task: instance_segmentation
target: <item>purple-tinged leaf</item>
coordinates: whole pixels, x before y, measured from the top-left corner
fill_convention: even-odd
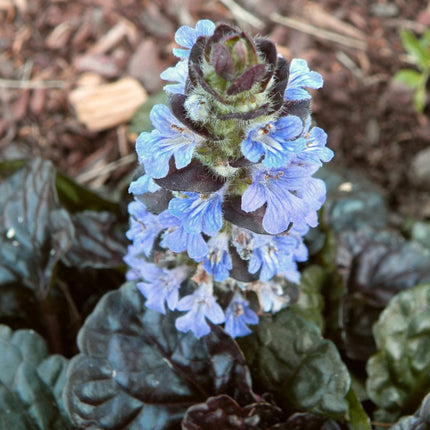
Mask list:
[[[183,420],[182,425],[182,430],[199,430],[203,429],[208,430],[266,430],[271,426],[278,423],[282,420],[283,414],[279,408],[268,403],[263,402],[250,404],[242,407],[230,397],[226,395],[219,396],[210,398],[204,403],[197,404],[190,407],[187,411]]]
[[[136,198],[141,201],[145,205],[148,212],[155,214],[159,214],[168,208],[168,204],[172,197],[172,193],[168,190],[162,188],[152,193],[150,192],[137,196]],[[172,159],[170,164],[175,170],[176,168]]]
[[[209,169],[196,160],[193,160],[187,167],[180,169],[176,168],[171,162],[169,172],[164,178],[156,179],[155,182],[164,188],[174,191],[189,191],[201,193],[211,193],[217,191],[225,184],[222,178],[214,176],[214,174],[209,171]]]
[[[265,64],[269,66],[267,69],[266,74],[261,81],[261,91],[265,90],[270,80],[274,74],[277,67],[278,56],[275,44],[269,40],[261,38],[257,38],[255,42],[257,50],[260,54],[263,54],[265,60]]]
[[[106,212],[85,211],[72,215],[72,220],[75,232],[73,244],[71,248],[61,260],[70,266],[101,268],[110,268],[123,266],[123,257],[126,252],[127,242],[123,234],[119,232],[115,232],[117,221],[116,217],[110,213]]]
[[[265,205],[252,212],[246,212],[241,209],[241,196],[232,196],[225,200],[224,201],[222,206],[225,219],[230,222],[240,227],[248,229],[256,233],[261,234],[268,234],[263,227],[262,222],[263,218],[265,214],[266,210]]]
[[[242,92],[250,90],[255,84],[261,80],[266,71],[266,66],[263,64],[256,64],[244,72],[233,84],[228,87],[226,91],[228,95],[236,95]]]
[[[198,340],[192,333],[183,334],[174,327],[178,313],[168,312],[164,315],[146,308],[144,304],[145,300],[133,283],[127,283],[119,290],[106,294],[86,321],[79,335],[78,342],[81,353],[71,360],[64,397],[67,409],[75,425],[80,427],[97,426],[104,429],[134,428],[142,430],[165,429],[177,429],[186,409],[194,404],[205,401],[208,397],[223,394],[229,395],[242,405],[256,401],[250,387],[250,376],[242,355],[235,342],[217,326],[213,326],[210,334]]]
[[[0,286],[9,283],[18,282],[33,290],[40,298],[45,295],[50,284],[53,270],[57,262],[71,246],[74,232],[70,217],[66,211],[60,207],[55,187],[56,172],[51,162],[36,158],[28,162],[26,166],[16,171],[0,183],[0,250],[1,254],[0,267]]]
[[[313,324],[300,317],[290,310],[286,309],[279,312],[274,317],[260,317],[260,322],[253,330],[253,334],[247,337],[239,338],[238,342],[244,352],[251,369],[254,383],[268,391],[273,392],[276,402],[283,408],[299,410],[320,414],[335,419],[344,419],[348,407],[346,397],[350,387],[350,378],[347,368],[341,359],[338,351],[332,342],[322,338],[318,328]],[[287,338],[288,342],[278,341]]]
[[[227,80],[232,80],[234,77],[234,66],[232,57],[228,48],[224,45],[220,43],[216,43],[212,48],[211,55],[212,55],[211,62],[214,66],[216,73],[223,78]]]

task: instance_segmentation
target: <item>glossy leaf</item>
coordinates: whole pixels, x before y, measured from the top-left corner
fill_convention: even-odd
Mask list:
[[[242,355],[235,342],[218,327],[213,327],[211,334],[197,340],[192,333],[185,334],[177,331],[174,324],[177,314],[169,312],[166,316],[144,307],[145,300],[133,283],[127,283],[119,290],[106,294],[100,301],[82,328],[78,340],[81,353],[72,359],[69,369],[65,395],[66,406],[75,424],[82,427],[93,425],[103,429],[123,428],[144,430],[176,429],[187,408],[196,403],[201,403],[211,396],[226,393],[240,403],[246,404],[255,401],[250,386],[250,376]]]
[[[116,232],[117,220],[113,214],[106,212],[85,211],[72,215],[72,220],[74,227],[75,233],[72,247],[62,260],[69,266],[101,268],[109,268],[122,266],[127,244],[123,232]]]
[[[293,308],[294,312],[318,326],[322,333],[324,330],[324,318],[323,314],[324,300],[321,291],[322,285],[326,277],[326,272],[322,267],[314,265],[307,268],[301,273],[300,284],[300,292],[298,302],[294,304]]]
[[[345,399],[350,386],[350,378],[346,367],[342,361],[334,344],[330,341],[322,338],[317,327],[296,314],[292,311],[287,309],[280,312],[274,316],[260,318],[260,323],[254,330],[254,334],[239,340],[252,372],[252,377],[259,390],[273,392],[277,402],[284,410],[302,410],[322,414],[327,417],[340,418],[347,418],[347,403]]]
[[[34,158],[24,167],[16,171],[0,183],[0,248],[1,252],[0,269],[0,285],[9,284],[14,282],[21,283],[41,296],[45,294],[50,283],[53,269],[58,261],[71,246],[74,231],[69,215],[59,204],[55,187],[55,170],[52,164],[39,158]]]
[[[372,326],[391,298],[401,291],[430,280],[430,253],[415,242],[409,242],[387,230],[377,231],[370,229],[362,229],[356,232],[346,232],[340,235],[338,241],[338,253],[337,260],[339,269],[343,275],[346,292],[342,300],[340,319],[342,323],[342,337],[346,355],[351,358],[365,361],[376,351],[372,333]]]
[[[379,190],[362,175],[357,172],[323,167],[317,172],[316,176],[323,179],[326,183],[327,187],[327,197],[323,214],[324,222],[332,229],[336,232],[348,230],[356,230],[364,226],[368,226],[376,228],[382,228],[387,225],[388,215],[386,204]]]
[[[404,413],[411,413],[418,407],[421,400],[428,391],[430,384],[430,284],[424,284],[403,292],[394,297],[381,315],[374,327],[374,335],[379,352],[369,360],[367,366],[368,377],[367,384],[367,390],[372,401],[380,408],[389,412],[395,418]]]
[[[55,183],[60,203],[68,212],[73,213],[89,210],[98,211],[107,211],[113,213],[119,217],[121,216],[121,209],[118,204],[99,195],[77,183],[72,179],[57,171],[55,179]]]
[[[1,428],[10,428],[26,430],[40,429],[65,430],[73,428],[63,407],[62,400],[62,393],[65,381],[65,374],[68,363],[66,359],[58,355],[49,356],[45,341],[35,332],[31,330],[19,330],[14,332],[8,327],[0,324],[0,418]]]
[[[422,402],[420,407],[414,415],[403,417],[395,424],[389,430],[424,430],[430,427],[430,391]]]

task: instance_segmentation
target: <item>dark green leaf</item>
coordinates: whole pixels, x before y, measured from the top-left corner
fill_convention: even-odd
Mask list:
[[[419,243],[424,247],[429,250],[430,250],[430,222],[422,222],[418,221],[413,223],[411,227],[410,236],[411,234],[411,239]]]
[[[22,160],[20,159],[18,160],[13,160],[1,161],[0,164],[0,178],[3,179],[9,176],[26,165],[26,160]]]
[[[346,292],[343,298],[340,318],[342,322],[342,342],[347,356],[353,359],[365,361],[376,351],[372,333],[372,326],[391,298],[401,291],[430,280],[430,253],[415,242],[408,242],[389,231],[377,231],[370,229],[362,229],[356,232],[345,232],[339,236],[338,259],[338,265],[343,276]]]
[[[81,354],[73,358],[70,364],[65,392],[66,406],[76,425],[86,427],[92,425],[105,429],[123,428],[144,430],[176,429],[187,408],[194,404],[203,402],[210,396],[226,393],[240,403],[247,404],[255,401],[250,386],[250,377],[242,355],[235,342],[218,327],[213,327],[211,334],[197,340],[192,333],[183,334],[177,331],[174,325],[176,313],[169,312],[166,316],[144,307],[145,300],[133,283],[127,283],[119,290],[106,294],[100,301],[80,331],[78,341]]]
[[[60,356],[48,356],[47,348],[44,340],[35,332],[31,330],[20,330],[13,332],[6,326],[0,324],[0,428],[54,430],[65,430],[73,428],[63,408],[62,399],[62,393],[64,385],[67,365],[67,360]],[[6,423],[10,427],[5,427]]]
[[[331,169],[325,168],[319,170],[317,175],[325,181],[327,185],[327,199],[325,204],[323,213],[325,223],[336,232],[347,230],[355,230],[365,225],[377,228],[385,227],[387,223],[387,216],[388,212],[383,198],[378,189],[364,177],[364,175],[357,172],[338,169]]]
[[[61,205],[71,213],[79,212],[87,210],[100,211],[105,211],[113,213],[120,218],[122,214],[120,206],[116,203],[102,197],[90,190],[80,185],[71,179],[57,171],[55,181],[56,187]]]
[[[292,307],[295,313],[312,322],[318,326],[322,333],[324,330],[324,318],[322,313],[324,305],[324,300],[321,291],[322,285],[326,277],[326,272],[322,267],[314,265],[305,269],[301,274],[300,285],[300,295],[297,303]]]
[[[374,327],[374,335],[379,352],[369,360],[367,366],[368,375],[367,388],[370,398],[380,408],[389,412],[396,419],[402,414],[414,412],[421,400],[428,391],[430,384],[430,284],[424,284],[403,292],[394,297],[381,315]]]
[[[389,430],[424,430],[430,428],[430,391],[429,394],[424,398],[418,411],[412,416],[403,417],[395,424]]]
[[[60,208],[54,184],[55,176],[55,169],[50,162],[35,158],[24,167],[16,171],[0,183],[0,250],[1,254],[0,273],[0,285],[9,284],[15,282],[21,283],[41,296],[45,294],[50,283],[54,266],[71,245],[73,234],[73,227],[69,216],[66,211]]]
[[[117,267],[123,265],[123,257],[126,252],[126,246],[127,244],[124,233],[115,231],[117,223],[116,217],[112,213],[104,212],[85,211],[72,215],[72,220],[75,231],[75,235],[72,247],[67,253],[63,260],[68,266],[103,268],[108,268]]]
[[[252,335],[239,340],[252,372],[252,376],[260,391],[269,391],[274,393],[277,403],[287,410],[302,410],[322,414],[327,417],[346,419],[347,413],[347,403],[345,398],[350,386],[350,378],[346,367],[342,361],[334,344],[330,341],[322,338],[317,327],[296,314],[292,311],[287,309],[280,312],[272,317],[263,317]]]
[[[41,323],[42,317],[40,309],[35,295],[29,289],[18,282],[17,282],[0,285],[0,323],[8,325],[15,329],[20,328],[31,327],[39,332],[43,332],[43,327]]]

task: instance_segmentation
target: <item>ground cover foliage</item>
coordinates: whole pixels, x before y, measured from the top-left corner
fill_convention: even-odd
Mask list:
[[[122,262],[125,222],[118,207],[63,177],[48,160],[36,159],[0,163],[2,211],[1,221],[0,309],[1,333],[1,422],[28,428],[149,428],[213,428],[250,429],[337,428],[367,429],[372,418],[375,428],[398,421],[394,428],[419,428],[428,418],[426,396],[429,390],[430,348],[429,318],[430,312],[430,252],[425,247],[383,227],[386,211],[385,203],[367,183],[352,182],[348,191],[340,192],[337,182],[350,180],[337,173],[324,171],[333,187],[322,215],[320,227],[307,238],[312,254],[310,261],[303,266],[301,285],[292,295],[292,305],[277,314],[261,316],[252,334],[236,341],[214,325],[211,334],[198,339],[191,333],[179,333],[174,326],[175,311],[164,315],[144,307],[145,300],[132,281],[121,285],[125,270]],[[353,229],[337,231],[332,227],[339,216],[353,218]],[[369,210],[366,205],[372,206],[375,214],[371,222],[363,221],[362,213]],[[84,202],[91,201],[92,211],[79,204],[81,195]],[[78,330],[78,352],[72,347]]]
[[[311,255],[309,261],[299,266],[302,275],[299,287],[289,284],[291,305],[274,316],[262,314],[251,335],[235,340],[214,325],[210,334],[197,340],[192,333],[177,332],[174,322],[178,314],[168,311],[165,316],[144,307],[145,300],[133,282],[126,282],[123,259],[127,244],[126,192],[112,201],[70,179],[86,162],[67,163],[54,144],[45,149],[44,157],[28,156],[28,150],[11,150],[12,128],[6,135],[8,147],[0,166],[0,427],[26,429],[199,429],[371,429],[415,430],[430,427],[430,228],[426,222],[405,221],[393,208],[411,199],[394,191],[406,174],[399,153],[391,147],[385,152],[391,162],[397,162],[398,175],[386,174],[391,168],[377,152],[366,152],[370,141],[356,147],[352,156],[339,144],[347,129],[337,129],[321,98],[315,107],[317,123],[334,132],[333,142],[339,158],[349,164],[372,161],[372,179],[385,187],[384,194],[362,175],[339,167],[320,171],[328,187],[328,197],[320,216],[320,225],[305,237]],[[423,133],[426,121],[416,119],[411,103],[404,108],[410,120],[401,120],[409,133]],[[80,140],[95,141],[96,148],[102,148],[104,137],[111,148],[114,132],[89,133],[80,128]],[[151,99],[133,119],[130,131],[141,131],[153,103]],[[71,118],[59,128],[58,110],[52,134],[72,136],[77,126]],[[108,180],[113,190],[125,174],[128,183],[134,167],[120,167]],[[16,130],[27,125],[28,118],[7,118]],[[333,108],[347,105],[351,101],[338,95],[331,101]],[[360,6],[344,14],[359,24]],[[361,106],[347,120],[350,127],[357,126]],[[36,137],[21,130],[20,137],[27,147]],[[382,124],[386,128],[401,115],[393,104],[394,114]],[[144,22],[158,41],[168,39]],[[124,6],[124,12],[132,20],[133,1]],[[232,16],[209,9],[212,18]],[[372,91],[359,93],[361,101],[374,96]],[[40,130],[50,128],[45,114]],[[397,136],[401,131],[398,127],[390,134]],[[51,23],[60,19],[52,12]],[[148,13],[162,20],[153,9]],[[315,56],[315,69],[322,60]],[[338,80],[327,82],[332,89]],[[49,20],[37,24],[43,27]]]

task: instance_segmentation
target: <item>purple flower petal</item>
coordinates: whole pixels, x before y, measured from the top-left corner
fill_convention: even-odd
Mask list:
[[[305,60],[301,59],[293,59],[290,64],[290,70],[288,82],[284,97],[289,100],[298,100],[311,99],[310,94],[303,88],[309,88],[316,89],[321,88],[323,84],[323,77],[318,73],[310,70]]]
[[[253,176],[253,182],[245,191],[242,197],[242,209],[246,212],[252,212],[267,203],[266,211],[262,223],[265,230],[271,234],[278,234],[287,230],[291,223],[296,224],[298,228],[305,228],[306,222],[310,225],[315,224],[316,212],[320,207],[325,196],[325,190],[319,180],[310,177],[319,166],[308,166],[291,164],[287,167],[256,170]]]
[[[180,331],[187,332],[191,330],[198,338],[202,337],[210,332],[210,328],[206,321],[206,318],[215,324],[219,324],[225,322],[225,316],[223,311],[216,301],[212,294],[212,288],[204,283],[192,295],[186,296],[179,301],[176,308],[182,311],[188,311],[186,314],[178,318],[175,323],[176,328]]]
[[[249,303],[237,292],[236,292],[226,310],[225,330],[232,338],[245,336],[251,333],[251,331],[246,324],[258,324],[259,319],[256,313],[249,307]]]
[[[289,163],[293,155],[299,153],[306,147],[306,141],[302,138],[298,137],[302,132],[303,128],[303,124],[299,117],[293,116],[282,117],[274,123],[270,122],[262,125],[253,126],[248,132],[247,138],[242,142],[241,149],[244,156],[252,162],[257,162],[263,157],[262,164],[269,167],[279,167]]]
[[[203,232],[209,235],[214,235],[220,230],[223,224],[223,220],[221,206],[222,197],[219,193],[207,194],[200,194],[189,191],[184,198],[173,198],[169,203],[169,210],[171,214],[178,218],[186,232],[195,234]]]
[[[196,23],[195,29],[189,26],[183,26],[179,28],[175,34],[175,41],[181,46],[188,49],[173,49],[174,55],[181,58],[188,58],[190,50],[196,41],[200,36],[210,36],[214,33],[215,25],[211,20],[201,20]]]
[[[178,304],[179,292],[179,288],[181,284],[187,277],[189,270],[186,266],[182,266],[169,270],[160,268],[153,264],[147,263],[144,268],[143,273],[144,281],[137,283],[137,286],[139,290],[146,298],[145,306],[155,310],[165,315],[165,304],[166,302],[170,310],[174,310]]]

